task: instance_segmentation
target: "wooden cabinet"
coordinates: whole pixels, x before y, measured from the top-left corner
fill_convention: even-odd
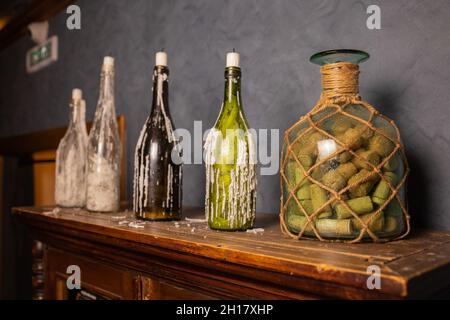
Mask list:
[[[183,220],[178,222],[137,222],[130,211],[108,214],[91,213],[81,210],[62,209],[54,211],[52,207],[28,208],[15,208],[15,213],[30,229],[34,237],[44,243],[45,299],[307,299],[330,298],[357,299],[397,299],[421,297],[448,297],[450,285],[450,233],[421,230],[413,233],[408,239],[384,244],[363,243],[359,244],[325,243],[314,241],[287,239],[280,233],[277,215],[257,214],[257,228],[264,228],[264,232],[222,232],[210,230],[202,219],[204,213],[198,208],[185,208]],[[68,290],[67,279],[73,274],[66,269],[73,265],[80,268],[81,289]],[[380,288],[369,289],[367,284],[371,277],[374,265],[379,270]]]
[[[214,297],[185,287],[179,286],[175,282],[163,279],[131,269],[118,266],[102,261],[67,252],[63,250],[48,247],[45,251],[45,263],[46,267],[45,274],[46,279],[45,296],[48,299],[138,299],[146,300],[165,299],[210,299]],[[66,269],[70,266],[75,266],[79,267],[83,287],[79,290],[75,289],[69,290],[67,284],[67,279],[74,274]]]

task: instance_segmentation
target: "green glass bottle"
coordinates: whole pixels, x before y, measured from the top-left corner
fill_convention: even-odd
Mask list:
[[[241,70],[239,66],[239,54],[235,52],[227,53],[227,65],[225,71],[225,82],[224,99],[218,119],[206,138],[205,147],[206,181],[205,214],[210,228],[214,229],[231,231],[240,230],[245,230],[252,227],[255,219],[256,197],[256,167],[255,144],[242,108],[240,91],[241,85]]]

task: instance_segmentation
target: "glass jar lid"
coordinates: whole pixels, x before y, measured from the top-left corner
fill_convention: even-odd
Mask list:
[[[360,50],[348,49],[337,49],[333,50],[329,50],[320,52],[315,54],[310,57],[310,62],[322,66],[328,64],[340,62],[349,62],[354,64],[358,64],[365,61],[369,58],[369,54],[365,52]]]

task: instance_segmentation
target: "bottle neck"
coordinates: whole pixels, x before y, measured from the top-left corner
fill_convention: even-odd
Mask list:
[[[167,67],[163,66],[155,66],[153,73],[153,95],[152,110],[152,114],[157,113],[164,112],[168,112],[169,108],[168,95],[168,85],[169,71]]]
[[[103,69],[101,73],[100,92],[99,103],[106,101],[112,102],[111,106],[112,105],[114,105],[114,70],[108,69],[107,70]]]
[[[81,101],[79,100],[72,100],[71,104],[70,102],[70,108],[71,106],[72,113],[70,121],[71,126],[72,125],[77,125],[81,123],[84,119],[81,108]]]
[[[237,108],[241,108],[241,72],[240,68],[236,67],[227,67],[225,70],[225,78],[224,101],[223,99],[224,105],[230,105]]]
[[[321,67],[322,81],[322,95],[326,98],[331,98],[343,96],[354,96],[359,94],[359,65],[348,62],[339,62],[335,63],[327,64]]]

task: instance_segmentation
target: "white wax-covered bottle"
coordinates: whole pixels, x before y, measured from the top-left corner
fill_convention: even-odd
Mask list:
[[[114,58],[105,56],[102,68],[101,76],[100,95],[92,127],[89,134],[88,147],[87,192],[86,208],[91,211],[106,212],[116,212],[119,208],[120,182],[119,183],[120,171],[120,163],[121,145],[119,137],[115,108],[114,97]]]
[[[85,177],[86,163],[87,141],[83,131],[86,127],[82,114],[82,93],[80,89],[74,89],[72,92],[72,100],[70,104],[71,110],[71,117],[68,128],[64,136],[59,143],[56,154],[55,179],[55,202],[58,206],[65,207],[84,207],[86,203],[86,188]]]

